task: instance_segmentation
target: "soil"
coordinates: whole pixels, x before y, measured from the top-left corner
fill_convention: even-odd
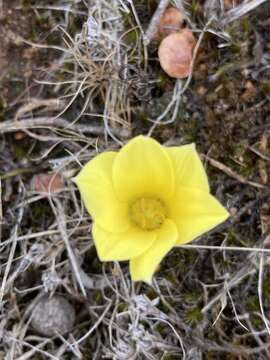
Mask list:
[[[138,355],[134,360],[154,359],[175,360],[183,357],[181,343],[186,350],[187,360],[269,360],[269,339],[262,310],[269,319],[270,309],[269,264],[267,255],[251,252],[214,251],[198,249],[175,249],[163,261],[152,285],[130,283],[128,264],[100,263],[91,236],[91,219],[82,204],[72,178],[87,161],[99,151],[120,148],[118,143],[139,134],[147,134],[157,118],[171,101],[175,82],[161,70],[157,57],[157,45],[154,41],[148,48],[148,68],[144,68],[143,47],[138,46],[137,28],[134,13],[122,10],[123,28],[128,46],[132,43],[132,51],[126,53],[132,75],[129,80],[119,75],[127,70],[127,64],[110,63],[112,52],[99,44],[94,55],[106,62],[96,61],[82,35],[91,9],[85,2],[4,0],[0,15],[0,195],[0,234],[3,239],[0,243],[0,359],[16,360],[26,358],[37,360],[50,359],[127,359],[134,350]],[[270,3],[266,2],[245,16],[225,25],[213,20],[210,31],[205,33],[196,61],[192,79],[180,102],[175,120],[171,124],[172,110],[166,117],[167,124],[155,126],[151,135],[165,145],[179,145],[195,142],[207,170],[212,192],[230,211],[231,218],[215,230],[201,237],[195,244],[269,248],[270,214],[270,67],[269,62],[270,38],[269,25]],[[75,323],[69,335],[44,338],[31,325],[31,309],[44,293],[53,297],[64,297],[76,313]],[[185,3],[197,39],[196,29],[202,29],[206,21],[206,0]],[[134,5],[143,28],[147,27],[158,2],[137,0]],[[49,196],[48,181],[59,177],[61,184]],[[38,192],[35,179],[46,179],[46,191]],[[108,90],[116,77],[118,81],[117,96]],[[241,1],[225,1],[227,10],[236,4],[241,5]],[[75,259],[85,288],[78,281]],[[112,135],[106,132],[104,124],[111,127]],[[58,50],[57,45],[68,50],[64,53]],[[258,289],[264,294],[259,298]]]
[[[1,30],[0,37],[0,66],[1,70],[0,79],[0,117],[5,113],[9,114],[9,110],[15,106],[23,102],[25,97],[28,97],[35,93],[35,86],[32,81],[42,67],[47,65],[48,60],[41,55],[39,48],[30,46],[31,42],[38,43],[44,41],[45,34],[48,34],[49,26],[48,21],[39,17],[30,6],[30,2],[18,0],[3,1],[3,4],[0,14],[0,26]]]

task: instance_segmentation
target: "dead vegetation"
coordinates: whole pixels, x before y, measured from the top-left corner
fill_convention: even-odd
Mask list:
[[[157,59],[157,45],[152,37],[156,22],[170,1],[115,0],[37,1],[0,2],[1,26],[9,30],[9,37],[0,44],[0,60],[4,70],[1,74],[0,95],[0,194],[0,360],[51,359],[150,359],[221,360],[270,359],[269,339],[270,333],[269,241],[270,221],[269,159],[270,110],[269,3],[263,0],[237,1],[173,1],[169,3],[179,8],[197,40],[192,63],[192,74],[185,80],[172,80],[163,73]],[[99,263],[90,234],[91,221],[84,208],[72,179],[82,165],[99,151],[117,148],[128,139],[138,133],[149,134],[169,145],[196,142],[210,177],[212,191],[228,208],[232,215],[228,222],[188,246],[173,250],[163,263],[151,287],[140,283],[130,283],[127,264]],[[60,303],[63,325],[53,326],[54,315]],[[44,321],[44,327],[33,318],[43,308],[48,310],[37,318]],[[54,305],[49,309],[43,303],[47,301]]]

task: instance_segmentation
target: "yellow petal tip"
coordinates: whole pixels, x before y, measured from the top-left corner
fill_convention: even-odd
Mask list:
[[[231,215],[229,211],[224,207],[224,220],[222,221],[226,221]]]

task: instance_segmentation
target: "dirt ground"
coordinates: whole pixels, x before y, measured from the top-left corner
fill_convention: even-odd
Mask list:
[[[170,2],[185,10],[186,24],[200,43],[191,77],[188,81],[172,79],[161,70],[157,55],[157,41],[144,46],[142,33],[146,31],[159,1],[147,0],[54,0],[50,1],[18,0],[5,0],[0,3],[0,305],[0,360],[82,359],[233,360],[265,360],[270,358],[270,317],[269,254],[251,248],[270,248],[270,1],[219,1],[199,0]],[[91,236],[91,219],[84,208],[78,191],[72,180],[84,163],[103,150],[115,149],[137,134],[148,134],[166,145],[179,145],[194,142],[201,155],[208,174],[212,192],[227,208],[231,215],[228,221],[195,241],[197,248],[175,248],[162,262],[151,286],[131,282],[127,263],[100,263]],[[226,250],[221,247],[242,247],[248,250]],[[199,245],[213,245],[217,249],[203,249]]]

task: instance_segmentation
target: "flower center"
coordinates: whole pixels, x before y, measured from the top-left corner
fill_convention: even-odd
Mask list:
[[[160,228],[164,221],[166,217],[166,208],[161,200],[152,198],[143,197],[138,199],[131,205],[130,210],[130,217],[133,223],[134,223],[139,227],[144,230],[150,231],[156,229]]]

